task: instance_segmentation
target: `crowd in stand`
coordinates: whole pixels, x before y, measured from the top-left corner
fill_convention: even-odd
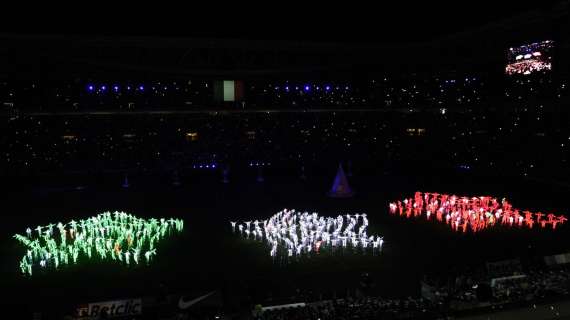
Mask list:
[[[269,310],[256,314],[256,319],[271,320],[298,319],[393,319],[428,319],[439,318],[452,315],[457,311],[473,310],[491,305],[517,305],[521,303],[538,302],[546,298],[566,296],[570,293],[570,269],[566,268],[561,269],[535,270],[524,275],[501,281],[493,287],[492,297],[484,297],[477,294],[477,285],[471,277],[464,277],[469,279],[469,286],[452,290],[448,288],[439,288],[437,295],[430,298],[385,299],[377,297],[351,298],[316,302],[300,307],[288,307]],[[484,279],[477,279],[477,283]]]
[[[333,107],[344,108],[348,107],[379,108],[417,108],[422,109],[453,106],[460,107],[483,105],[488,96],[485,84],[480,78],[474,77],[394,78],[385,77],[366,81],[347,82],[327,81],[307,81],[303,82],[291,81],[252,83],[246,95],[249,99],[248,104],[254,107],[271,106],[296,108],[303,107]]]
[[[466,170],[477,168],[522,176],[562,179],[568,176],[568,149],[570,145],[570,132],[566,124],[570,114],[563,104],[570,96],[566,79],[534,75],[527,77],[512,77],[500,93],[488,90],[488,81],[478,77],[393,78],[359,81],[246,81],[244,109],[268,108],[287,110],[336,107],[377,109],[383,112],[361,111],[355,112],[249,113],[227,114],[217,113],[162,115],[150,114],[97,116],[93,115],[46,116],[32,115],[34,111],[129,110],[195,110],[214,105],[212,80],[174,81],[75,81],[71,83],[51,83],[47,85],[18,82],[0,82],[0,98],[4,114],[11,117],[0,129],[1,167],[11,174],[24,174],[105,168],[115,170],[169,168],[173,170],[203,164],[259,161],[284,165],[299,171],[302,166],[308,169],[315,163],[334,158],[334,162],[348,158],[360,164],[396,161],[421,161]],[[525,141],[524,147],[520,148],[519,141]]]
[[[452,74],[431,76],[379,76],[371,79],[349,80],[242,80],[235,104],[227,104],[216,98],[216,81],[208,79],[164,80],[141,80],[75,79],[67,81],[0,81],[0,102],[6,107],[12,106],[22,112],[141,111],[150,110],[154,111],[167,110],[190,111],[238,106],[242,109],[276,109],[295,110],[311,108],[346,109],[367,108],[385,110],[397,109],[427,110],[437,108],[455,109],[488,108],[498,103],[523,102],[534,96],[549,100],[568,96],[567,79],[538,73],[523,77],[517,76],[504,80],[477,75]]]
[[[493,290],[493,297],[496,301],[503,302],[511,302],[531,300],[553,296],[562,295],[567,295],[570,291],[570,270],[566,269],[561,269],[557,270],[538,270],[530,272],[524,277],[509,279],[500,282]]]
[[[208,162],[257,161],[280,163],[297,171],[303,165],[308,171],[312,165],[323,161],[349,159],[362,165],[395,161],[425,161],[452,168],[495,170],[521,176],[567,177],[570,132],[564,121],[564,114],[555,116],[551,113],[537,109],[526,112],[492,113],[423,113],[419,114],[354,112],[348,113],[256,113],[221,115],[158,115],[58,117],[21,117],[6,124],[1,130],[0,143],[3,147],[0,157],[1,167],[13,174],[27,174],[37,172],[59,172],[63,170],[96,171],[100,168],[123,170],[131,168],[145,168],[150,170],[160,167],[182,168]],[[524,148],[519,147],[519,141],[525,141]]]
[[[301,307],[292,307],[268,311],[262,313],[256,318],[266,320],[306,319],[308,320],[315,319],[330,320],[337,319],[341,320],[356,319],[419,319],[433,317],[437,312],[438,307],[429,301],[421,298],[408,298],[403,300],[387,299],[368,297],[369,298],[351,299],[346,299],[316,303]]]
[[[423,109],[454,106],[459,107],[481,106],[490,97],[485,82],[478,77],[468,76],[442,76],[430,78],[411,77],[403,78],[384,78],[356,81],[256,81],[245,81],[241,106],[250,109],[286,108],[291,110],[309,108],[412,108]],[[46,83],[27,81],[0,81],[0,102],[13,104],[22,111],[49,112],[162,110],[196,110],[219,107],[225,105],[215,98],[215,81],[200,79],[181,81],[114,81],[77,79],[72,81]]]

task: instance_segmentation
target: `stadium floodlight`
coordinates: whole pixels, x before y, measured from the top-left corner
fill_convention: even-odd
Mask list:
[[[304,89],[306,90],[304,91],[309,91],[310,90],[310,86],[309,85],[305,85]]]
[[[92,85],[88,85],[87,88],[89,91],[93,91],[94,90],[94,86]]]
[[[119,88],[116,84],[113,88],[115,92],[119,91]]]
[[[139,88],[140,91],[144,91],[144,86],[140,85]]]
[[[101,85],[101,90],[104,91],[106,90],[106,86],[104,84],[102,87]]]

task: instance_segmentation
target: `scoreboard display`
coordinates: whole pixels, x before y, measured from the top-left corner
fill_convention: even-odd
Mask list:
[[[538,72],[549,72],[552,68],[552,58],[551,53],[553,46],[553,41],[549,40],[545,40],[545,41],[509,48],[507,55],[507,64],[505,69],[506,75],[529,75]]]

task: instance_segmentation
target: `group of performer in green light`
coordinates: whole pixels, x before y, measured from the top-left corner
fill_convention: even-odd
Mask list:
[[[183,228],[183,219],[143,219],[124,212],[105,212],[87,219],[76,221],[72,220],[66,224],[58,223],[26,230],[26,235],[17,234],[13,237],[27,247],[27,252],[20,261],[20,268],[23,273],[31,276],[34,268],[58,268],[72,263],[77,264],[80,259],[98,257],[103,260],[119,261],[128,265],[132,263],[139,264],[143,260],[149,264],[156,252],[156,245],[158,241],[174,231],[181,232]]]

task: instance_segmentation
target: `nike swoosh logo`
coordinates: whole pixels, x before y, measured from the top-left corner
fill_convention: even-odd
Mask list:
[[[180,299],[178,305],[180,309],[186,309],[195,304],[207,298],[217,292],[215,291],[213,291],[209,293],[194,299],[186,302],[183,299],[183,297],[180,297]]]

